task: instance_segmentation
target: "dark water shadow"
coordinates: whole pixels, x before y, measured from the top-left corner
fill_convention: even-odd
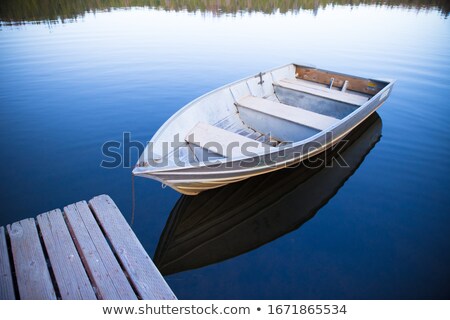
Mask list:
[[[318,210],[330,200],[356,170],[370,151],[381,138],[382,121],[376,113],[363,122],[334,148],[330,149],[295,168],[288,168],[249,179],[220,188],[207,191],[197,196],[182,196],[175,205],[167,221],[156,250],[154,260],[160,271],[165,275],[176,273],[205,266],[238,256],[261,246],[297,229],[316,214]]]

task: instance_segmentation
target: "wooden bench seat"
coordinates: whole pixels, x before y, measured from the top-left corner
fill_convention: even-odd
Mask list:
[[[330,127],[339,121],[339,120],[335,118],[310,111],[265,99],[251,96],[248,96],[238,101],[237,106],[250,109],[299,124],[322,131]]]
[[[223,156],[224,157],[235,158],[249,155],[249,153],[260,153],[270,149],[270,146],[258,141],[246,137],[211,125],[200,121],[186,136],[185,141],[198,146],[215,153]]]
[[[303,92],[317,96],[350,104],[359,106],[367,102],[369,98],[362,95],[331,89],[321,84],[317,84],[311,81],[304,80],[298,79],[282,79],[273,84],[276,86],[279,86],[285,88]]]

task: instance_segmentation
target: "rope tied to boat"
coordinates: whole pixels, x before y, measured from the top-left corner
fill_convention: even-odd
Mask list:
[[[134,223],[135,211],[135,176],[132,171],[131,178],[132,187],[131,185],[132,191],[132,202],[131,219],[130,226],[133,226]]]

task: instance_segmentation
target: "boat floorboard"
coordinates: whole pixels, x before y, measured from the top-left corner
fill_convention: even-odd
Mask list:
[[[226,157],[234,159],[235,158],[245,156],[248,152],[257,153],[261,153],[270,150],[270,146],[256,140],[251,139],[242,135],[232,132],[231,132],[202,122],[198,122],[194,127],[186,136],[185,141]]]

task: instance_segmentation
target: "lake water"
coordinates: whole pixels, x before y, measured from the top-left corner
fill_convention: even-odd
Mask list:
[[[287,1],[279,8],[266,1],[234,1],[204,1],[149,2],[144,8],[141,1],[103,1],[100,8],[97,1],[50,1],[44,5],[22,1],[2,1],[0,8],[0,144],[1,207],[0,226],[103,193],[111,196],[128,219],[131,213],[131,167],[139,155],[135,147],[123,167],[112,169],[101,168],[102,146],[106,141],[122,141],[123,133],[130,132],[132,141],[146,142],[170,115],[192,99],[221,85],[289,62],[307,62],[326,69],[375,78],[397,79],[392,95],[381,108],[368,129],[347,149],[352,168],[344,172],[328,168],[310,173],[298,169],[284,171],[263,179],[259,177],[197,198],[184,197],[152,180],[136,178],[136,215],[133,229],[151,256],[163,267],[164,261],[173,260],[166,279],[180,299],[407,299],[450,298],[450,124],[450,25],[447,1],[435,1],[432,7],[421,1],[389,1],[384,5],[363,2]],[[219,224],[223,216],[229,218],[227,224]],[[160,239],[167,222],[165,235]]]

